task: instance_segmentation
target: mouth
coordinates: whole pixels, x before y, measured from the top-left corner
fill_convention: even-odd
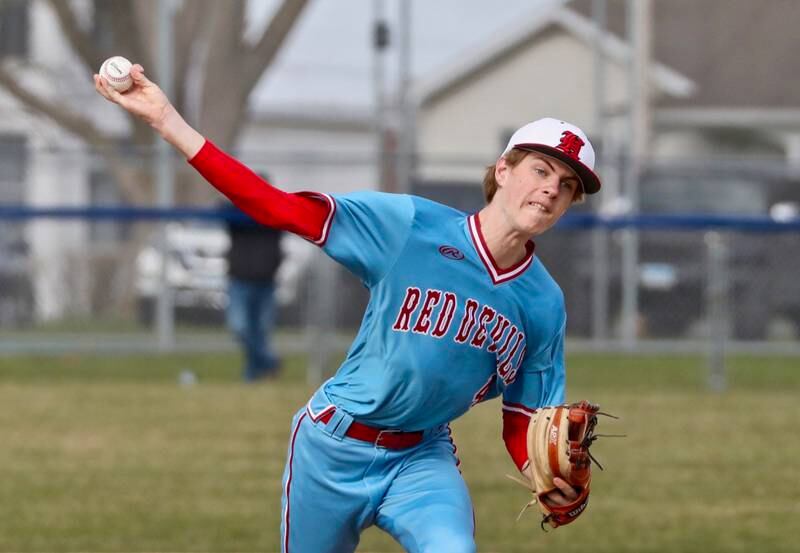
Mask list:
[[[542,212],[545,213],[549,213],[549,209],[544,205],[538,202],[533,201],[529,201],[528,203],[527,201],[527,206]]]

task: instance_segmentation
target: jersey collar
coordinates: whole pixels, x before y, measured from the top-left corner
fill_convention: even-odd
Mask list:
[[[514,265],[504,269],[499,267],[493,258],[482,233],[480,222],[477,212],[469,216],[467,222],[469,233],[476,251],[491,277],[494,284],[499,284],[513,279],[522,274],[532,264],[535,247],[534,242],[529,240],[526,244],[526,254],[524,258]]]

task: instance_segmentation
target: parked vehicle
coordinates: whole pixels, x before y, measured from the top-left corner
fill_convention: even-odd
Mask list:
[[[229,245],[229,238],[224,228],[218,225],[190,225],[178,223],[172,223],[166,226],[165,237],[168,252],[165,280],[172,293],[176,319],[189,322],[217,324],[222,321],[227,301],[227,263],[225,255]],[[136,261],[136,288],[139,320],[148,325],[154,320],[155,308],[162,283],[162,257],[158,242],[159,236],[156,232],[151,241],[138,255]]]

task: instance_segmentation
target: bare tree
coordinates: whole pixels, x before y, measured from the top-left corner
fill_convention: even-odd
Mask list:
[[[175,80],[172,101],[180,111],[221,147],[228,148],[235,142],[246,116],[247,99],[262,75],[268,68],[307,4],[309,0],[282,0],[259,36],[247,42],[244,37],[246,0],[183,0],[174,19],[174,56]],[[18,78],[13,68],[0,62],[0,85],[30,111],[44,116],[100,152],[125,201],[134,204],[152,204],[155,195],[152,174],[129,151],[150,153],[157,138],[153,131],[136,118],[130,117],[130,134],[124,140],[99,128],[74,105],[44,97]],[[91,5],[93,12],[92,24],[86,25],[70,0],[46,0],[58,18],[62,32],[87,72],[87,86],[92,86],[88,76],[95,72],[105,58],[112,54],[122,54],[142,64],[149,74],[153,73],[156,56],[154,35],[156,13],[154,0],[92,0]],[[178,174],[176,194],[180,201],[191,203],[208,202],[215,194],[208,186],[192,186],[193,174]],[[130,289],[130,264],[143,239],[140,233],[120,254],[122,261],[118,272],[119,288]],[[97,32],[106,28],[107,34]]]
[[[204,133],[222,147],[230,147],[237,137],[246,114],[247,99],[260,78],[271,63],[309,0],[283,0],[259,37],[250,43],[244,40],[246,0],[184,0],[175,18],[175,81],[173,102],[180,112],[191,116]],[[93,0],[94,22],[90,28],[83,27],[69,0],[48,0],[60,23],[63,33],[89,74],[93,73],[110,53],[121,53],[143,64],[152,73],[156,54],[154,47],[155,12],[153,0]],[[11,70],[0,64],[0,85],[30,110],[46,116],[60,126],[103,152],[125,198],[134,202],[151,202],[153,195],[152,185],[144,185],[142,178],[126,160],[125,151],[130,151],[131,144],[142,151],[149,151],[155,139],[153,132],[137,119],[131,117],[131,134],[125,142],[100,130],[71,106],[44,98],[24,86]],[[189,75],[200,82],[200,103],[192,109],[187,104]],[[113,44],[99,44],[97,27],[107,27]],[[185,191],[180,195],[186,200],[197,200],[202,198]]]

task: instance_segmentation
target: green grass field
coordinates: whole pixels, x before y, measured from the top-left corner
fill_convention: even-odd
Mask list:
[[[280,484],[291,416],[309,395],[300,359],[290,359],[281,379],[249,387],[238,382],[238,357],[233,354],[208,355],[99,357],[13,357],[0,360],[0,552],[247,552],[279,550]],[[651,356],[577,355],[569,358],[568,399],[590,398],[622,420],[601,422],[600,432],[626,433],[628,438],[599,440],[593,449],[607,470],[595,472],[590,510],[574,524],[545,534],[539,529],[538,514],[531,509],[518,523],[516,517],[528,494],[504,476],[514,470],[500,438],[500,409],[496,400],[480,406],[454,424],[454,435],[476,509],[479,552],[575,551],[620,552],[757,552],[798,550],[794,526],[800,516],[800,436],[797,429],[800,358],[735,357],[729,360],[730,389],[722,395],[706,392],[704,359],[690,356]],[[401,550],[387,537],[373,528],[365,533],[359,551],[384,552]],[[180,387],[177,375],[187,368],[199,375],[196,386]]]

